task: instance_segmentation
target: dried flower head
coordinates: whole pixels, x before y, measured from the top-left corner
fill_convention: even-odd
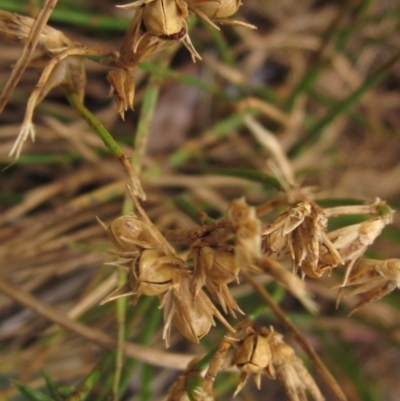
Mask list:
[[[392,221],[393,212],[390,209],[390,212],[381,216],[366,220],[365,222],[344,227],[329,233],[328,236],[339,253],[344,263],[349,262],[343,282],[342,286],[345,286],[350,273],[354,265],[362,256],[365,252],[368,246],[370,246],[381,233],[384,227]],[[330,266],[322,265],[320,270],[325,270],[330,268]]]
[[[249,267],[257,261],[261,256],[261,224],[256,215],[256,209],[248,205],[243,197],[242,198],[232,201],[227,212],[227,220],[231,223],[235,237],[235,260],[237,265],[241,268]]]
[[[237,12],[242,3],[240,0],[185,0],[187,3],[190,11],[198,17],[208,23],[215,28],[219,30],[219,27],[215,23],[230,25],[236,25],[252,29],[256,29],[255,25],[248,24],[241,21],[227,19]]]
[[[265,374],[269,379],[276,379],[280,381],[284,387],[289,401],[307,401],[306,392],[307,389],[310,393],[315,401],[323,401],[324,398],[311,376],[305,368],[301,361],[296,355],[293,349],[283,341],[283,336],[275,331],[272,326],[268,328],[264,327],[253,327],[249,322],[242,327],[238,326],[238,329],[234,337],[231,341],[235,348],[230,363],[236,366],[241,372],[239,384],[235,391],[235,395],[241,390],[251,374],[257,386],[260,389],[261,381],[261,374]]]
[[[166,292],[175,285],[179,285],[181,270],[185,268],[185,264],[179,257],[167,256],[162,251],[151,249],[147,249],[142,252],[139,258],[129,259],[124,259],[111,264],[118,266],[125,266],[128,270],[128,282],[122,287],[115,290],[106,297],[101,303],[103,304],[125,296],[133,296],[132,300],[135,304],[141,295],[153,296],[162,294]]]
[[[343,262],[339,254],[326,234],[327,218],[323,210],[313,201],[309,200],[305,200],[297,203],[279,215],[277,219],[271,224],[265,228],[262,235],[266,236],[266,244],[269,252],[274,253],[280,252],[288,245],[293,262],[295,271],[300,268],[302,273],[308,276],[316,278],[321,276],[323,272],[320,267],[321,252],[332,259],[329,268],[334,267]],[[329,266],[325,264],[325,269]]]
[[[201,58],[193,46],[188,33],[187,21],[189,16],[187,3],[183,0],[141,0],[124,5],[118,7],[123,9],[138,8],[133,19],[133,25],[131,31],[133,41],[133,47],[134,53],[139,53],[138,48],[140,41],[146,36],[152,36],[160,39],[164,41],[182,41],[189,51],[194,61]],[[141,47],[144,51],[146,46]]]
[[[143,249],[155,248],[159,245],[149,231],[148,227],[135,215],[129,216],[121,216],[114,220],[107,229],[107,234],[114,245],[119,249],[123,251],[134,251],[142,248]]]
[[[135,82],[133,71],[129,69],[120,68],[116,68],[107,73],[107,80],[110,85],[111,93],[114,97],[117,107],[117,111],[120,116],[124,120],[125,116],[125,112],[129,109],[134,110]]]
[[[210,300],[204,291],[200,290],[195,300],[193,300],[191,289],[191,277],[188,273],[182,272],[180,279],[179,284],[171,287],[165,294],[161,296],[161,307],[164,307],[164,331],[163,338],[165,339],[167,347],[169,346],[171,323],[174,322],[179,331],[187,338],[192,341],[198,343],[201,338],[208,333],[211,327],[215,325],[214,316],[231,332],[236,332],[233,328],[226,320]]]
[[[235,346],[235,350],[232,357],[232,362],[239,370],[241,372],[239,382],[234,394],[235,395],[239,393],[246,383],[251,374],[258,389],[261,389],[261,374],[264,373],[270,378],[274,378],[274,374],[271,363],[271,348],[269,344],[269,338],[272,334],[271,330],[264,328],[254,328],[250,326],[238,332],[237,337],[242,338]]]
[[[205,285],[212,296],[222,307],[225,313],[229,312],[235,317],[235,311],[242,312],[229,291],[228,284],[234,281],[238,282],[238,277],[239,269],[235,262],[234,249],[231,247],[222,245],[217,247],[211,247],[204,244],[200,247],[198,243],[196,247],[192,247],[190,256],[194,261],[194,271],[192,281],[192,293],[195,300],[201,288]]]
[[[363,295],[359,302],[350,310],[350,316],[351,314],[367,305],[380,299],[391,292],[395,289],[400,287],[400,260],[398,259],[379,260],[367,259],[361,259],[351,271],[346,283],[346,287],[352,286],[356,287],[346,296],[351,296],[359,294]]]
[[[285,389],[289,401],[307,401],[306,391],[308,390],[312,397],[316,401],[324,401],[324,398],[314,380],[305,367],[300,359],[296,355],[292,347],[285,343],[281,334],[273,332],[269,339],[269,344],[271,348],[271,357],[274,374],[277,380],[281,382]]]

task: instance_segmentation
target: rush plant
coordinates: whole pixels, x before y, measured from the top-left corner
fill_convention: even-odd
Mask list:
[[[25,68],[34,68],[40,77],[28,96],[15,141],[8,155],[18,167],[24,162],[26,139],[39,137],[36,152],[46,140],[44,125],[34,126],[34,112],[41,116],[53,89],[60,87],[68,101],[61,114],[56,107],[45,119],[47,125],[64,133],[71,108],[90,129],[77,139],[73,128],[65,135],[88,168],[37,195],[33,187],[22,204],[9,209],[0,220],[5,227],[6,247],[0,247],[0,259],[4,264],[5,278],[0,280],[0,291],[11,299],[110,352],[88,373],[65,389],[47,374],[30,384],[33,368],[13,384],[29,400],[60,401],[122,399],[138,363],[143,363],[138,393],[141,400],[151,399],[152,366],[181,370],[156,390],[164,401],[207,401],[236,397],[249,398],[251,381],[259,391],[254,399],[301,401],[350,400],[353,396],[343,372],[332,374],[318,353],[329,347],[329,325],[321,321],[342,314],[364,313],[400,286],[400,260],[393,255],[367,253],[396,216],[386,201],[371,196],[339,198],[322,179],[317,183],[301,178],[324,162],[311,152],[321,152],[323,134],[340,116],[359,123],[359,117],[350,107],[390,72],[400,56],[398,50],[362,83],[342,54],[351,35],[343,28],[341,17],[355,15],[371,24],[374,19],[362,17],[368,8],[337,9],[321,36],[287,35],[302,24],[285,25],[264,44],[265,27],[248,24],[246,14],[255,18],[254,9],[265,10],[265,4],[235,0],[141,0],[116,6],[114,12],[125,17],[120,46],[104,39],[97,45],[47,24],[47,19],[57,2],[47,0],[36,18],[0,9],[0,39],[26,47],[0,97],[5,105]],[[168,123],[184,120],[191,99],[207,93],[199,107],[206,116],[205,104],[218,104],[218,122],[197,138],[186,137],[178,149],[159,158],[147,155],[146,147],[158,107],[157,100],[166,79],[182,82],[197,90],[194,96],[185,94],[179,110],[168,104]],[[79,268],[92,253],[90,283],[75,295],[80,301],[66,314],[30,294],[44,283],[51,288],[53,276]],[[276,59],[290,60],[294,72],[284,89],[271,90],[264,85],[256,85],[234,64],[245,58],[244,69],[263,63],[276,46],[281,51]],[[98,71],[102,73],[100,83],[110,89],[107,113],[119,128],[114,130],[110,121],[104,124],[85,97]],[[350,88],[334,106],[313,85],[325,71],[327,63]],[[66,338],[54,328],[31,323],[20,342],[21,348],[40,339],[41,355]],[[180,70],[170,61],[182,43],[189,52],[183,56],[214,72],[208,81]],[[68,189],[77,196],[43,220],[40,214],[24,221],[24,214]],[[304,68],[308,59],[297,58],[304,47],[316,52],[311,69]],[[129,145],[120,134],[133,118],[135,134]],[[202,42],[213,39],[224,62],[218,61]],[[278,384],[277,397],[265,391],[272,382]],[[98,146],[99,137],[114,159],[110,160]],[[63,259],[65,248],[76,253],[66,263]],[[167,136],[167,123],[155,134]],[[304,152],[314,160],[295,159]],[[313,27],[312,8],[306,26]],[[322,152],[328,158],[333,141]],[[231,18],[240,10],[244,21]],[[37,270],[34,276],[27,267],[31,262]],[[286,48],[294,47],[296,54],[287,55]],[[231,35],[227,41],[221,32],[226,29]],[[328,110],[321,119],[321,103]],[[2,393],[15,397],[12,388]],[[123,168],[114,168],[115,157]],[[52,273],[42,279],[39,272]],[[38,389],[46,382],[46,393]],[[307,128],[299,138],[300,127]],[[352,324],[353,317],[342,317]]]

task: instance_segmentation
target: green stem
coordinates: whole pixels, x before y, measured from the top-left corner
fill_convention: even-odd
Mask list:
[[[93,129],[113,155],[118,158],[125,169],[130,179],[135,193],[140,197],[144,199],[145,195],[139,181],[137,173],[133,168],[127,155],[123,151],[122,149],[103,125],[82,103],[76,93],[67,93],[66,96],[71,105],[76,111]]]
[[[66,96],[71,105],[76,111],[93,129],[113,155],[119,159],[120,159],[124,156],[124,152],[118,144],[103,125],[83,104],[76,93],[68,93]]]

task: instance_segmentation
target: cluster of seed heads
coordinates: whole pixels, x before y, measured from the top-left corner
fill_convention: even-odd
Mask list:
[[[259,388],[261,373],[282,383],[290,401],[306,400],[306,389],[316,401],[324,399],[314,381],[292,349],[273,328],[258,328],[249,320],[232,327],[214,304],[220,305],[224,313],[234,316],[243,312],[231,292],[231,286],[239,281],[240,272],[245,270],[260,274],[268,274],[295,296],[312,312],[316,312],[316,306],[304,285],[306,277],[317,279],[334,269],[346,267],[340,287],[338,301],[347,285],[356,287],[349,295],[362,294],[362,299],[353,307],[352,312],[382,297],[397,287],[400,281],[400,261],[394,259],[383,261],[363,259],[363,254],[392,219],[392,210],[383,202],[378,199],[370,204],[329,208],[324,209],[297,188],[297,199],[288,193],[286,207],[284,201],[280,202],[283,209],[271,223],[264,224],[262,215],[269,209],[264,205],[252,207],[242,198],[232,201],[224,218],[197,229],[169,231],[164,236],[149,219],[132,192],[137,214],[119,217],[108,226],[102,223],[116,249],[113,253],[119,257],[112,265],[125,266],[128,270],[128,283],[117,289],[104,299],[103,303],[128,295],[134,304],[141,295],[158,296],[160,305],[164,310],[164,338],[168,347],[172,322],[182,335],[196,343],[210,331],[216,317],[229,332],[222,341],[224,352],[215,352],[219,359],[217,370],[215,360],[198,389],[199,399],[211,399],[212,392],[206,378],[215,376],[219,370],[234,366],[241,372],[237,393],[242,389],[250,375]],[[328,232],[328,218],[346,214],[372,214],[371,218],[361,223]],[[188,392],[183,384],[189,371],[185,372],[171,388],[168,400],[178,399],[175,392]],[[292,262],[292,272],[276,260],[277,254],[288,254]],[[173,245],[185,243],[189,249],[185,258],[179,257]]]

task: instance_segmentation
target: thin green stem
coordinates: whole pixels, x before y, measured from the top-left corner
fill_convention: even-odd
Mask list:
[[[75,93],[68,93],[66,96],[71,105],[76,111],[93,129],[113,155],[119,159],[123,157],[124,153],[122,149],[99,120],[87,109],[79,99],[78,95]]]
[[[103,125],[82,103],[76,93],[67,93],[66,96],[71,105],[82,118],[88,123],[110,151],[120,161],[127,173],[133,186],[133,191],[140,197],[144,199],[145,195],[141,186],[137,173],[133,168],[129,160],[128,156],[124,153],[122,149]]]

